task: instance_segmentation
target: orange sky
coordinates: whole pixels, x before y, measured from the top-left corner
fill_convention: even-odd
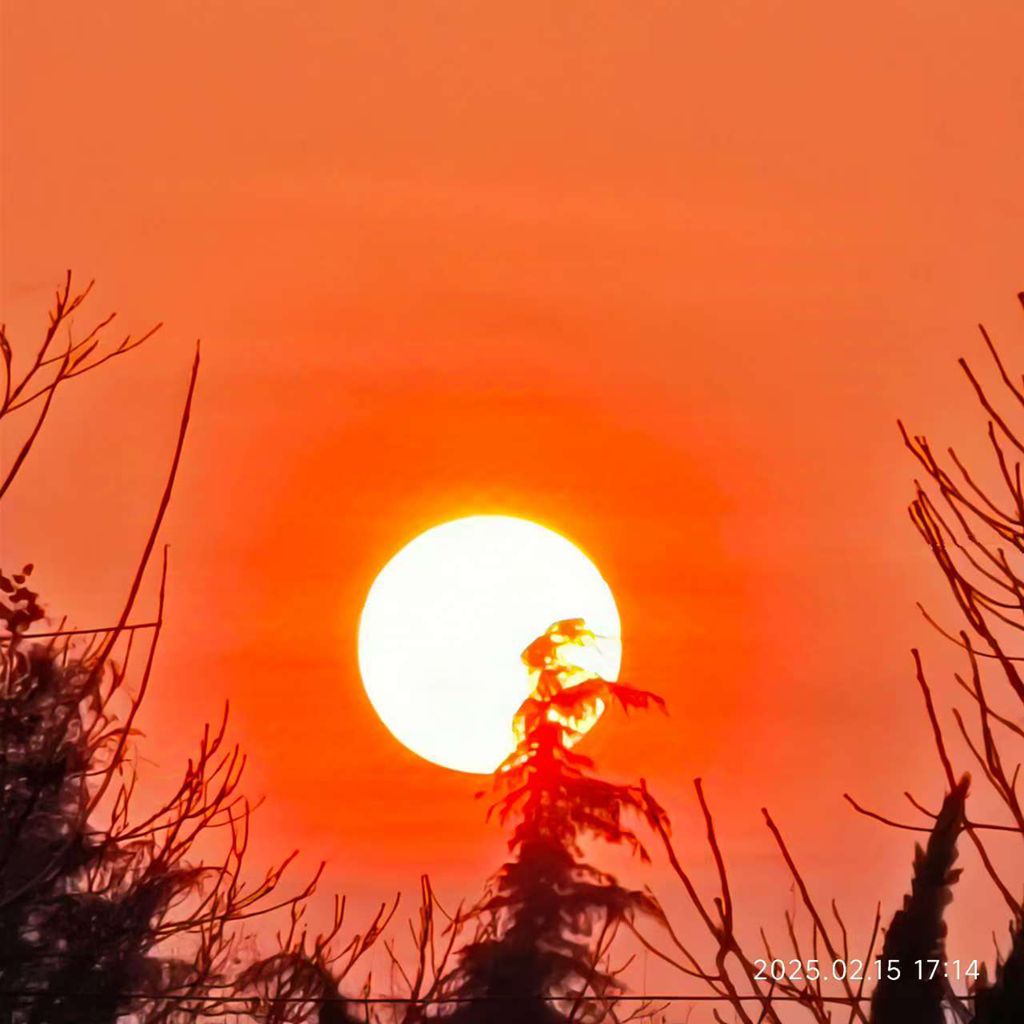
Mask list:
[[[769,803],[816,888],[865,915],[866,898],[894,899],[906,882],[909,843],[844,811],[844,789],[894,811],[908,785],[934,803],[938,782],[906,651],[917,642],[937,667],[952,661],[915,615],[919,597],[945,609],[936,577],[903,512],[914,470],[895,433],[896,415],[971,453],[979,424],[954,366],[980,318],[1003,338],[1022,338],[1014,293],[1024,285],[1024,74],[1019,53],[1024,11],[1019,3],[620,3],[79,3],[3,0],[2,302],[7,323],[29,339],[64,268],[98,281],[93,313],[117,308],[126,327],[168,324],[151,346],[67,392],[1,523],[4,562],[34,561],[50,607],[83,625],[109,619],[159,493],[194,338],[202,336],[204,362],[194,426],[167,533],[174,547],[167,638],[144,719],[153,785],[167,777],[226,698],[250,761],[250,791],[266,795],[258,856],[279,856],[294,846],[331,862],[329,884],[372,900],[431,872],[447,890],[473,894],[500,853],[500,834],[483,824],[476,780],[422,763],[396,745],[374,717],[355,674],[355,617],[377,568],[420,529],[459,514],[501,511],[539,519],[577,540],[600,566],[621,604],[626,676],[667,696],[671,719],[602,724],[586,743],[611,773],[644,773],[675,818],[682,845],[700,857],[688,780],[703,775],[752,919],[777,916],[789,900],[757,808]]]

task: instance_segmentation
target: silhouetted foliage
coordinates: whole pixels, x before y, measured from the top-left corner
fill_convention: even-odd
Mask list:
[[[515,822],[508,845],[514,856],[495,875],[483,900],[473,911],[480,930],[459,952],[457,968],[446,992],[451,997],[474,1002],[459,1006],[449,1018],[462,1024],[477,1022],[529,1024],[603,1020],[620,983],[605,959],[617,928],[638,913],[657,913],[657,905],[644,893],[624,887],[614,877],[584,861],[581,843],[586,837],[629,846],[646,862],[647,850],[625,819],[631,814],[652,823],[665,817],[640,786],[614,784],[593,776],[593,761],[572,749],[584,722],[602,705],[615,703],[626,709],[663,704],[658,696],[618,683],[609,683],[573,663],[570,650],[596,641],[579,619],[555,623],[522,653],[535,687],[516,715],[517,747],[496,773],[495,786],[502,794],[492,808],[501,823]]]
[[[958,686],[970,699],[967,711],[952,707],[956,738],[951,741],[918,652],[914,652],[918,678],[942,771],[951,790],[956,782],[956,760],[965,754],[988,790],[1005,809],[1005,820],[992,822],[965,816],[964,828],[987,875],[1005,903],[1010,916],[1010,947],[996,967],[996,980],[991,986],[983,974],[967,1007],[950,992],[950,1005],[963,1020],[973,1011],[976,1021],[1024,1020],[1021,952],[1024,906],[1021,901],[1021,844],[1024,840],[1024,814],[1018,784],[1024,734],[1018,722],[1024,710],[1024,690],[1015,645],[1024,633],[1024,452],[1024,390],[1011,373],[984,327],[980,332],[993,364],[1003,398],[998,400],[965,358],[958,361],[987,420],[987,440],[993,456],[991,472],[968,466],[951,447],[941,460],[924,436],[912,436],[900,425],[905,443],[927,475],[927,484],[918,483],[909,514],[946,582],[960,620],[959,628],[948,628],[922,608],[926,618],[942,635],[965,652],[968,672],[954,676]],[[994,839],[1014,840],[1014,857],[1007,863]],[[1006,863],[1013,864],[1013,878],[1005,878]],[[925,811],[920,801],[910,799],[916,809]]]
[[[847,794],[846,798],[859,812],[893,827],[930,834],[927,849],[916,858],[912,892],[886,932],[880,960],[899,959],[902,982],[877,986],[871,1018],[878,1024],[927,1024],[948,1018],[982,1024],[1024,1020],[1024,917],[1020,896],[1020,841],[1024,839],[1024,817],[1019,794],[1024,687],[1014,643],[1024,632],[1024,431],[1013,425],[1013,416],[1000,410],[967,361],[959,361],[988,420],[988,440],[994,455],[994,486],[983,486],[952,448],[947,453],[951,468],[946,468],[923,436],[910,436],[900,424],[905,442],[926,472],[932,490],[918,483],[910,515],[947,582],[962,621],[961,630],[944,628],[926,612],[929,622],[965,652],[970,672],[954,678],[968,696],[973,717],[954,707],[952,716],[963,750],[1007,812],[1003,822],[974,821],[965,811],[966,781],[958,778],[955,756],[918,652],[914,651],[917,678],[942,769],[946,797],[940,812],[928,812],[923,803],[907,793],[913,807],[930,818],[923,824],[910,824],[867,810]],[[841,994],[826,1002],[821,980],[764,977],[739,937],[727,871],[701,781],[695,781],[697,797],[707,828],[708,847],[718,874],[719,894],[706,900],[676,852],[666,828],[657,826],[670,862],[714,947],[711,957],[702,957],[670,927],[667,942],[639,936],[648,949],[676,968],[682,976],[704,982],[742,1024],[784,1024],[801,1010],[820,1024],[834,1020],[837,1002],[846,1004],[849,1020],[869,1024],[863,1007],[864,983],[839,978]],[[941,958],[945,934],[943,911],[950,898],[957,835],[964,831],[1010,913],[1010,946],[996,964],[995,980],[990,983],[984,970],[966,1002],[945,982],[918,982],[915,961]],[[785,916],[788,951],[778,952],[761,927],[763,958],[805,962],[810,954],[850,962],[849,932],[833,901],[828,915],[820,911],[773,818],[764,810],[765,819],[790,872],[799,901],[810,921],[809,938],[800,938],[794,913]],[[981,332],[1018,422],[1024,409],[1024,384],[1011,375],[986,331]],[[1004,879],[992,839],[1015,840],[1013,881]],[[879,907],[865,951],[856,956],[865,963],[872,963],[881,920]],[[1003,695],[996,699],[990,679]]]
[[[0,728],[0,1004],[12,1020],[110,1022],[163,989],[181,985],[191,976],[188,963],[152,955],[171,906],[200,882],[196,872],[180,862],[164,864],[146,855],[137,843],[111,843],[111,835],[88,825],[97,776],[110,767],[109,756],[118,746],[117,728],[109,716],[110,684],[92,666],[52,647],[18,641],[20,631],[43,617],[35,595],[24,583],[24,573],[10,579],[0,574],[0,589],[16,586],[0,609],[0,624],[7,633],[2,659],[4,682]]]
[[[873,993],[872,1020],[876,1024],[944,1024],[943,1006],[946,984],[941,974],[920,979],[917,962],[945,959],[946,926],[943,916],[945,908],[952,900],[951,888],[961,873],[952,867],[957,857],[957,840],[962,830],[968,781],[965,777],[946,797],[925,848],[917,846],[911,891],[889,925],[882,948],[881,961],[886,967]],[[899,977],[889,977],[889,965],[895,965]]]
[[[799,909],[785,915],[785,959],[899,963],[899,979],[879,981],[868,1004],[864,981],[764,977],[741,938],[727,869],[701,779],[694,783],[719,890],[707,899],[675,851],[666,814],[643,785],[619,785],[595,777],[593,763],[573,746],[594,714],[610,703],[628,710],[662,704],[654,694],[600,679],[573,658],[596,639],[579,619],[557,622],[522,653],[535,687],[516,715],[517,748],[496,773],[493,815],[511,828],[510,855],[476,906],[447,915],[425,879],[410,959],[382,936],[398,905],[382,908],[362,933],[343,944],[344,902],[337,902],[331,926],[314,938],[304,924],[304,903],[317,879],[295,896],[275,899],[285,862],[250,884],[242,877],[250,810],[239,788],[243,758],[225,739],[225,724],[207,730],[176,791],[154,811],[135,812],[134,721],[147,687],[163,617],[163,580],[155,622],[130,622],[170,498],[188,423],[198,364],[197,354],[167,483],[117,623],[80,641],[60,627],[47,627],[28,566],[0,577],[0,1022],[19,1024],[110,1024],[125,1018],[145,1024],[230,1016],[271,1024],[420,1024],[440,1017],[453,1024],[592,1024],[651,1013],[644,1004],[623,1017],[621,970],[610,965],[609,950],[620,926],[687,978],[702,982],[741,1024],[785,1024],[800,1013],[821,1024],[842,1018],[866,1024],[1018,1023],[1024,1020],[1024,923],[1018,845],[1013,860],[1001,859],[994,837],[1024,840],[1024,814],[1019,795],[1024,684],[1014,643],[1024,630],[1024,437],[964,359],[960,362],[987,419],[996,483],[983,485],[952,449],[946,466],[922,436],[903,436],[931,483],[917,486],[910,514],[949,586],[962,627],[936,629],[963,650],[970,671],[955,677],[972,714],[953,707],[954,742],[916,650],[915,668],[948,793],[937,813],[907,794],[925,821],[911,825],[853,806],[885,823],[929,835],[916,854],[910,892],[884,931],[878,907],[865,951],[854,951],[837,905],[821,911],[773,818],[762,813],[789,872]],[[136,347],[152,333],[104,345],[108,317],[75,342],[58,339],[90,291],[72,292],[70,274],[57,296],[42,343],[20,372],[6,332],[0,327],[0,359],[5,373],[0,426],[23,423],[11,465],[0,475],[0,499],[9,491],[45,423],[55,395],[66,382]],[[915,962],[943,959],[958,837],[964,832],[1010,913],[1009,944],[997,959],[992,980],[984,969],[966,1000],[941,979],[919,981]],[[658,836],[712,950],[697,954],[672,926],[652,894],[627,888],[585,859],[583,845],[596,839],[649,856],[630,819],[640,820]],[[371,1006],[369,978],[356,996],[341,991],[345,978],[379,940],[390,958],[392,1004]],[[976,821],[967,811],[967,779],[955,765],[965,755],[1006,814],[1002,821]],[[240,947],[247,920],[285,910],[291,920],[269,956]],[[996,370],[1016,415],[1024,415],[1024,392],[983,330]],[[763,928],[758,957],[782,960]],[[645,918],[661,929],[656,942],[637,928]],[[129,687],[129,668],[141,647],[143,666]],[[222,837],[221,856],[211,855],[210,836]]]
[[[23,573],[0,577],[0,675],[4,681],[0,708],[0,1012],[7,1021],[107,1024],[127,1014],[140,1021],[190,1020],[226,1006],[229,966],[240,923],[310,895],[313,885],[277,904],[273,899],[284,864],[249,885],[241,875],[248,838],[248,805],[238,789],[243,762],[238,748],[225,745],[223,728],[205,731],[200,747],[173,795],[144,816],[131,814],[135,779],[126,744],[129,727],[115,715],[118,706],[137,707],[123,691],[126,671],[110,660],[102,669],[90,649],[80,655],[53,636],[46,645],[25,637],[26,630],[42,620],[42,610]],[[223,858],[210,861],[210,846],[199,856],[197,843],[219,835]]]
[[[1018,926],[1012,934],[1009,952],[996,966],[995,979],[990,984],[984,968],[973,993],[974,1024],[1017,1024],[1022,1018],[1021,1010],[1024,1005],[1024,931]]]
[[[259,1009],[258,1003],[238,1004],[234,977],[245,923],[259,915],[295,906],[314,892],[315,879],[295,896],[274,899],[286,862],[253,879],[244,878],[243,865],[249,834],[249,806],[238,786],[244,761],[238,748],[225,743],[225,720],[215,730],[207,726],[176,790],[152,810],[136,811],[133,751],[134,723],[148,685],[163,619],[165,555],[155,622],[129,622],[169,503],[183,448],[198,370],[197,352],[166,484],[117,622],[112,627],[72,631],[46,624],[37,593],[28,585],[32,566],[0,577],[0,1021],[17,1024],[111,1024],[123,1016],[141,1024],[182,1021]],[[44,339],[20,374],[6,331],[0,328],[0,356],[6,375],[0,407],[0,424],[6,432],[21,411],[36,408],[0,484],[0,499],[8,492],[37,439],[57,390],[66,382],[135,347],[151,333],[104,347],[101,336],[113,317],[104,319],[77,341],[58,342],[58,335],[90,291],[72,293],[70,274],[57,294]],[[127,684],[140,648],[143,665]]]

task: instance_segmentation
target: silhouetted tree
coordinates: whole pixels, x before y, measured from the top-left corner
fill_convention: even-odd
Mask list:
[[[942,461],[923,436],[912,436],[899,424],[906,444],[924,469],[931,487],[918,483],[910,515],[947,582],[961,619],[961,629],[945,629],[926,611],[926,619],[966,654],[969,671],[954,678],[970,700],[971,715],[954,706],[951,714],[963,751],[1007,813],[1001,822],[973,820],[966,812],[967,777],[958,777],[954,744],[950,742],[918,651],[914,651],[916,675],[941,764],[946,795],[940,810],[931,812],[911,794],[906,794],[914,809],[926,816],[925,824],[906,823],[868,810],[846,793],[845,797],[857,811],[896,828],[929,834],[927,846],[916,853],[911,891],[885,931],[879,960],[899,963],[899,977],[877,984],[869,1017],[873,1024],[934,1024],[946,1020],[990,1024],[1024,1021],[1024,918],[1021,899],[1020,843],[1024,838],[1024,814],[1018,785],[1022,762],[1024,683],[1018,667],[1024,656],[1016,645],[1024,632],[1024,432],[1020,425],[1024,403],[1024,379],[1012,376],[983,327],[982,334],[1012,411],[1003,411],[965,359],[959,362],[988,420],[987,436],[995,460],[986,485],[950,448]],[[707,826],[708,846],[719,876],[719,894],[707,901],[676,853],[666,827],[656,823],[670,862],[714,945],[711,958],[702,957],[671,928],[667,944],[639,936],[644,945],[688,977],[704,982],[742,1024],[786,1024],[799,1009],[821,1024],[833,1021],[837,1003],[846,1003],[849,1020],[870,1021],[862,1006],[865,984],[840,978],[841,994],[826,999],[821,980],[765,977],[741,942],[725,864],[701,782],[696,780],[697,797]],[[952,897],[958,836],[964,831],[1010,913],[1010,941],[990,980],[984,967],[966,1002],[941,975],[920,982],[916,961],[943,959],[946,933],[943,911]],[[788,867],[801,906],[810,920],[810,939],[800,939],[793,914],[785,914],[789,951],[777,956],[762,927],[763,957],[785,964],[790,956],[805,964],[809,955],[850,962],[849,933],[834,901],[830,908],[834,926],[818,908],[775,822],[765,809],[764,817]],[[862,962],[872,963],[882,917],[878,910]],[[1001,858],[993,840],[1013,841],[1012,856]]]
[[[968,781],[965,777],[945,799],[925,848],[917,847],[911,891],[887,928],[880,958],[885,967],[873,993],[871,1018],[874,1024],[943,1024],[945,995],[944,972],[921,972],[918,964],[932,960],[944,961],[947,928],[943,917],[945,908],[952,900],[951,888],[961,873],[953,868],[957,856],[957,840],[963,827]]]
[[[517,748],[497,770],[494,783],[502,794],[492,809],[502,823],[514,822],[509,845],[514,857],[500,869],[473,915],[479,924],[476,936],[459,951],[457,967],[444,994],[457,1002],[449,1019],[460,1024],[540,1024],[607,1020],[620,983],[605,959],[616,929],[639,912],[656,913],[658,908],[646,894],[624,887],[612,876],[584,861],[581,843],[587,838],[631,846],[646,862],[647,850],[625,819],[631,814],[652,823],[665,817],[640,786],[615,784],[594,776],[592,761],[572,748],[586,722],[604,704],[617,704],[626,709],[663,704],[654,694],[606,681],[574,663],[571,650],[596,641],[581,619],[557,622],[522,653],[534,683],[533,692],[516,714]]]
[[[35,1024],[110,1024],[126,1014],[141,1021],[191,1020],[223,1011],[232,995],[233,959],[243,922],[309,897],[313,883],[296,896],[273,899],[285,865],[274,868],[253,882],[242,877],[248,838],[249,806],[238,788],[244,761],[238,748],[226,745],[224,720],[216,731],[208,728],[176,791],[153,811],[133,815],[134,774],[127,744],[130,726],[115,713],[128,702],[130,723],[138,698],[124,693],[125,667],[110,660],[101,672],[90,649],[79,655],[60,637],[37,643],[24,633],[42,619],[42,610],[24,572],[10,577],[0,574],[0,675],[3,681],[0,708],[0,1019]]]
[[[965,755],[986,787],[1006,812],[1003,821],[980,821],[966,814],[963,826],[988,877],[1004,901],[1010,917],[1010,945],[997,965],[993,984],[983,972],[967,1006],[947,987],[947,1002],[960,1019],[980,1022],[1024,1020],[1024,974],[1021,950],[1024,943],[1024,905],[1021,900],[1024,813],[1017,781],[1024,756],[1024,731],[1019,724],[1024,711],[1024,684],[1018,666],[1022,659],[1016,646],[1024,634],[1024,443],[1024,387],[1008,368],[984,326],[980,333],[993,363],[1002,397],[999,401],[965,358],[958,361],[987,420],[987,440],[992,453],[991,471],[969,467],[952,447],[940,458],[923,435],[913,436],[900,424],[904,441],[926,474],[927,482],[918,482],[909,515],[946,581],[959,617],[959,627],[947,628],[922,607],[925,617],[944,637],[964,651],[968,671],[954,675],[957,685],[971,700],[967,710],[951,708],[956,739],[947,739],[946,713],[937,705],[918,650],[914,652],[916,674],[947,787],[956,793],[957,760]],[[942,824],[945,808],[936,814],[908,794],[915,809]],[[1013,843],[1010,859],[994,843],[996,837]]]
[[[0,577],[0,1021],[20,1024],[110,1024],[122,1017],[149,1024],[259,1009],[252,1002],[239,1003],[235,976],[244,924],[258,915],[296,906],[313,892],[316,878],[297,895],[275,899],[286,862],[250,880],[242,869],[249,836],[249,806],[239,788],[244,758],[225,739],[225,724],[207,729],[176,790],[152,811],[136,811],[132,728],[147,688],[162,625],[166,551],[155,622],[130,622],[169,502],[183,447],[199,365],[196,354],[167,482],[116,624],[88,632],[47,625],[37,593],[28,585],[32,566]],[[109,316],[76,341],[59,338],[90,290],[72,293],[70,274],[57,294],[43,341],[20,372],[6,331],[0,328],[0,355],[6,374],[0,405],[0,426],[12,438],[25,417],[13,462],[1,476],[0,500],[7,494],[37,439],[56,394],[66,382],[133,348],[152,333],[106,346],[101,338]],[[141,648],[141,668],[132,674]]]

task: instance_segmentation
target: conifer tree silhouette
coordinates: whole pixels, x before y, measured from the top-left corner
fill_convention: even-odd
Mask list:
[[[944,960],[946,929],[944,909],[952,900],[952,888],[961,873],[953,867],[957,857],[957,841],[963,828],[965,802],[969,781],[965,776],[946,797],[925,848],[917,846],[911,891],[888,928],[881,952],[881,963],[898,965],[898,976],[890,978],[884,970],[872,996],[872,1024],[943,1024],[945,985],[941,975],[921,977],[917,961]]]
[[[30,586],[31,565],[0,576],[0,1021],[4,1024],[110,1024],[127,1017],[138,1024],[169,1024],[250,1011],[231,1000],[239,931],[251,917],[297,905],[312,894],[316,878],[295,895],[276,898],[282,873],[291,858],[255,877],[242,877],[249,836],[249,806],[239,787],[244,758],[225,738],[225,723],[203,729],[198,751],[184,768],[179,787],[147,812],[136,812],[132,725],[146,692],[163,617],[166,550],[156,621],[133,624],[130,619],[170,498],[186,435],[199,366],[197,350],[165,487],[116,624],[76,632],[46,623],[38,593]],[[57,292],[41,342],[22,364],[6,330],[0,324],[0,424],[14,458],[0,473],[0,502],[9,494],[34,447],[57,395],[73,380],[138,347],[154,332],[108,344],[103,335],[114,317],[106,317],[74,341],[63,337],[92,287],[74,292],[70,272]],[[222,841],[198,853],[199,840],[213,835]],[[141,650],[143,666],[137,673],[132,652]]]
[[[100,1024],[112,1022],[146,996],[189,979],[188,964],[151,955],[159,940],[159,924],[176,898],[196,886],[197,873],[183,864],[145,864],[143,851],[109,844],[107,834],[89,826],[90,776],[98,772],[115,736],[103,707],[109,690],[87,661],[65,657],[52,647],[19,641],[19,633],[44,617],[35,593],[26,585],[27,570],[9,577],[0,573],[0,624],[6,635],[3,663],[5,686],[0,711],[0,1007],[6,1021]]]
[[[497,872],[475,913],[479,928],[473,940],[463,947],[447,994],[461,1002],[449,1018],[459,1024],[550,1024],[604,1020],[608,1015],[609,1000],[622,986],[604,961],[617,926],[639,912],[658,914],[657,906],[645,893],[624,887],[613,876],[584,861],[581,844],[586,837],[629,846],[646,862],[647,850],[625,820],[630,813],[652,822],[665,816],[641,786],[616,784],[593,776],[593,761],[572,749],[584,721],[602,705],[615,703],[625,709],[664,705],[659,696],[619,683],[611,683],[576,665],[571,652],[597,640],[580,619],[557,621],[522,653],[536,686],[515,717],[518,745],[496,773],[495,786],[502,794],[491,809],[502,823],[515,822],[508,845],[514,856]]]

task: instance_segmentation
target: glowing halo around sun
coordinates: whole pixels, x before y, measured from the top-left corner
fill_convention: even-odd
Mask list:
[[[592,562],[564,536],[531,521],[508,516],[482,515],[453,520],[427,530],[403,547],[382,569],[369,590],[360,621],[358,641],[359,666],[368,698],[387,728],[408,749],[435,764],[463,772],[491,773],[514,748],[512,718],[532,687],[520,655],[524,648],[557,620],[580,617],[600,640],[577,656],[580,664],[611,681],[617,679],[621,658],[620,620],[612,592]]]

